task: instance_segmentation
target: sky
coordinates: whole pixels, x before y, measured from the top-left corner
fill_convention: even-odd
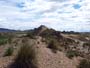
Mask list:
[[[67,31],[74,31],[87,32],[89,31],[90,33],[90,0],[0,0],[0,28],[6,28],[20,30],[24,30],[31,29],[41,26],[39,25],[44,25],[50,28],[53,28],[57,30],[64,31],[64,30]]]

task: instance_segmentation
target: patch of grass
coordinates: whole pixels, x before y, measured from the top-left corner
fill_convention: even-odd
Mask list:
[[[36,60],[36,54],[34,48],[33,50],[33,45],[24,44],[23,47],[22,45],[16,57],[15,61],[11,66],[10,68],[37,68],[36,64],[34,63],[36,63],[35,58]]]
[[[78,52],[73,50],[70,50],[66,52],[66,56],[71,59],[74,57],[80,56],[79,55],[79,53]]]
[[[90,61],[85,59],[81,60],[80,64],[76,67],[78,68],[90,68]]]
[[[9,38],[2,36],[0,36],[0,45],[6,44],[7,43],[7,39]]]
[[[6,49],[4,56],[11,56],[12,55],[14,50],[13,47],[8,47],[10,48]]]

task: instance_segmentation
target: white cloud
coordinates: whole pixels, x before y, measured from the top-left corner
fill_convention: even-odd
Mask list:
[[[15,29],[28,29],[36,27],[42,24],[47,26],[50,27],[51,27],[57,30],[67,30],[71,31],[69,30],[80,31],[90,31],[90,6],[89,8],[90,4],[90,1],[88,0],[0,0],[0,27]]]

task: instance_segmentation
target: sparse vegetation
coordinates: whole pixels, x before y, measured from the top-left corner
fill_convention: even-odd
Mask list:
[[[32,38],[30,39],[34,39],[35,38],[33,34],[30,32],[28,32],[26,36],[27,37]]]
[[[34,48],[33,50],[33,45],[29,45],[31,46],[24,44],[20,49],[16,57],[15,61],[11,66],[11,68],[38,68],[37,67],[35,63],[36,61],[35,62],[36,56],[36,54]],[[12,67],[12,66],[13,66],[14,67]]]
[[[9,39],[3,36],[0,36],[0,45],[6,44],[7,43],[7,39]]]
[[[61,68],[66,68],[70,66],[72,68],[83,58],[84,58],[77,67],[78,68],[90,68],[90,41],[90,33],[82,33],[84,32],[79,33],[71,31],[66,32],[66,31],[61,32],[59,31],[55,31],[54,29],[50,29],[46,27],[42,26],[41,27],[37,28],[36,28],[32,30],[21,31],[13,32],[1,32],[0,35],[0,67],[4,68],[3,67],[4,65],[2,64],[5,64],[5,66],[9,64],[11,66],[5,67],[8,68],[41,68],[39,67],[44,68],[45,65],[45,68],[56,68],[54,67]],[[35,46],[31,44],[34,42],[36,43],[35,48],[32,46]],[[36,52],[37,50],[38,54]],[[61,62],[62,60],[63,62],[63,63]],[[10,64],[9,62],[10,59]],[[38,67],[37,65],[38,63]],[[4,46],[1,46],[2,45]],[[76,58],[73,58],[74,57]]]
[[[71,59],[74,57],[80,56],[79,55],[79,53],[78,52],[73,50],[70,50],[66,52],[66,56]]]
[[[83,44],[83,47],[89,47],[90,49],[90,42],[87,42]]]
[[[8,43],[11,44],[12,40],[12,38],[10,36],[8,39]]]
[[[58,46],[57,43],[53,40],[48,44],[47,48],[53,49],[51,50],[55,53],[56,53],[58,49],[59,44]]]
[[[10,48],[6,49],[4,56],[11,56],[12,55],[14,50],[13,47],[8,47]]]
[[[78,68],[90,68],[90,61],[86,59],[82,59],[84,60],[81,60],[80,64],[76,67]]]

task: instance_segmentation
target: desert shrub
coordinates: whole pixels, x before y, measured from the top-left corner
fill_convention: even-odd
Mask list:
[[[48,36],[44,37],[46,39],[44,41],[48,44],[52,41],[56,42],[54,43],[59,43],[58,39],[54,36],[50,35],[52,36]]]
[[[8,39],[8,43],[11,44],[12,40],[12,38],[10,36]]]
[[[90,61],[85,59],[81,60],[79,66],[78,64],[77,68],[90,68]]]
[[[50,48],[55,54],[57,52],[59,44],[58,46],[57,43],[57,42],[53,40],[48,44],[47,48]]]
[[[71,39],[69,39],[71,38],[66,38],[68,43],[73,43],[75,41]]]
[[[7,39],[9,38],[2,36],[0,36],[0,45],[6,44],[7,43]]]
[[[45,41],[48,45],[52,40],[54,38],[46,37],[45,40]]]
[[[33,33],[28,32],[26,36],[27,37],[32,38],[30,39],[34,39],[35,38]]]
[[[37,68],[35,63],[36,61],[35,60],[36,56],[34,48],[33,50],[33,45],[28,46],[30,45],[25,45],[24,43],[23,47],[22,45],[16,57],[15,61],[11,66],[11,68]]]
[[[73,50],[69,50],[66,52],[66,56],[71,59],[74,57],[75,57],[79,56],[79,52]]]
[[[88,42],[87,42],[83,44],[83,47],[89,47],[90,49],[90,43]]]
[[[8,47],[10,48],[6,49],[4,56],[11,56],[12,55],[14,50],[13,47]]]

